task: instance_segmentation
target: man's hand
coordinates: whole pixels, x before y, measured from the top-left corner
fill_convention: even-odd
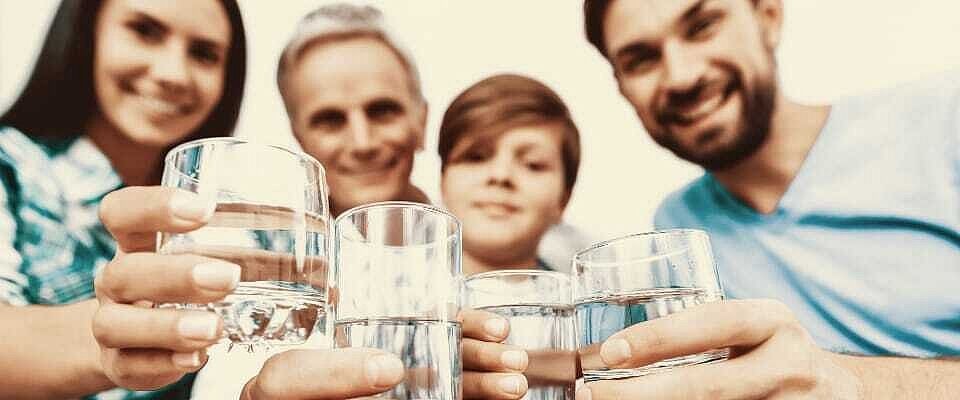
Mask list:
[[[693,354],[713,349],[729,347],[732,355],[728,361],[675,368],[669,371],[630,379],[589,383],[577,393],[577,400],[595,400],[632,398],[671,399],[808,399],[853,400],[860,399],[861,383],[853,373],[838,364],[836,355],[818,348],[787,307],[778,302],[767,300],[710,302],[681,312],[632,326],[612,336],[601,345],[599,355],[605,365],[611,368],[632,368],[674,357]]]
[[[241,400],[284,400],[345,399],[376,394],[390,389],[403,379],[404,371],[401,361],[395,356],[379,350],[359,348],[330,350],[290,350],[269,358],[257,375],[247,382],[241,396]]]
[[[205,303],[222,299],[237,286],[241,271],[239,266],[215,259],[192,255],[161,255],[154,253],[157,232],[187,232],[201,227],[211,216],[214,204],[202,201],[197,195],[181,190],[159,187],[129,187],[110,193],[101,203],[100,218],[117,241],[118,249],[115,257],[97,278],[95,285],[99,307],[94,317],[92,331],[101,349],[101,363],[105,375],[119,386],[137,390],[155,389],[177,381],[186,373],[199,369],[205,361],[204,349],[220,338],[222,321],[216,314],[208,312],[153,308],[156,303]]]

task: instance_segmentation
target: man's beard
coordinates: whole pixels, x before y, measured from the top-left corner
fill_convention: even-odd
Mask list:
[[[743,123],[730,142],[706,152],[696,150],[697,143],[685,147],[674,133],[670,131],[670,117],[661,115],[658,119],[663,127],[661,134],[652,135],[655,142],[674,153],[678,157],[696,164],[712,172],[721,171],[732,167],[756,153],[768,139],[777,90],[773,75],[757,78],[749,91],[745,88],[741,74],[735,73],[730,90],[740,90],[743,103],[741,118]],[[714,137],[723,133],[720,128],[713,128],[700,134],[701,138]],[[701,84],[690,91],[702,90]],[[729,92],[724,101],[731,101]]]

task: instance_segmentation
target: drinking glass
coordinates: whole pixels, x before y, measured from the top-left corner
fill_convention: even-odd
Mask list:
[[[404,202],[385,202],[356,207],[339,216],[335,223],[334,257],[335,295],[332,303],[336,317],[334,343],[337,348],[362,347],[377,348],[400,356],[406,370],[405,380],[393,389],[378,396],[399,399],[426,399],[459,400],[462,396],[461,326],[458,317],[462,301],[461,254],[461,233],[459,221],[449,213],[428,205]]]
[[[231,138],[211,138],[188,142],[173,149],[166,155],[162,185],[194,192],[216,205],[212,217],[202,228],[186,233],[159,233],[158,252],[164,254],[195,254],[220,259],[239,265],[242,270],[239,286],[221,301],[205,304],[177,304],[168,306],[215,311],[224,319],[224,336],[220,342],[227,344],[227,352],[236,345],[242,345],[250,351],[268,349],[274,345],[302,344],[315,333],[326,335],[328,208],[323,167],[310,156],[279,147]]]
[[[509,322],[511,329],[505,343],[518,346],[526,350],[529,356],[529,364],[525,373],[529,386],[524,400],[571,400],[575,399],[576,363],[576,336],[570,276],[562,273],[538,270],[502,270],[473,275],[465,280],[466,306],[495,313],[504,316]]]
[[[585,382],[641,376],[681,366],[711,362],[728,358],[728,349],[719,349],[665,360],[641,367],[628,369],[610,369],[603,364],[599,356],[599,346],[613,334],[635,324],[661,317],[707,302],[722,300],[723,296],[708,236],[701,230],[668,230],[627,236],[600,243],[574,255],[574,300],[579,333],[578,348]]]

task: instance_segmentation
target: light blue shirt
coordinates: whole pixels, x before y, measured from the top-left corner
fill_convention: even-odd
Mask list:
[[[775,298],[788,305],[822,348],[865,354],[894,354],[916,356],[960,355],[960,73],[839,102],[833,108],[813,148],[773,214],[762,216],[736,199],[708,173],[667,198],[654,217],[657,228],[696,227],[709,231],[717,259],[722,285],[728,298]]]

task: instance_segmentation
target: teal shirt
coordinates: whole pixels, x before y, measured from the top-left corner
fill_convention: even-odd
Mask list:
[[[0,203],[6,206],[0,209],[0,302],[16,306],[69,304],[94,297],[94,277],[114,255],[116,246],[113,239],[100,222],[98,211],[100,202],[106,194],[121,187],[122,183],[109,161],[90,140],[84,137],[59,143],[40,143],[11,127],[0,127]],[[89,397],[96,400],[174,398],[188,398],[192,376],[166,391],[138,393],[117,389]]]
[[[822,347],[832,350],[878,355],[891,354],[926,357],[960,355],[960,73],[838,102],[831,110],[828,120],[802,167],[772,214],[760,215],[736,199],[709,173],[668,198],[656,213],[655,224],[658,228],[695,227],[707,230],[711,236],[723,287],[730,298],[772,298],[785,302]]]

